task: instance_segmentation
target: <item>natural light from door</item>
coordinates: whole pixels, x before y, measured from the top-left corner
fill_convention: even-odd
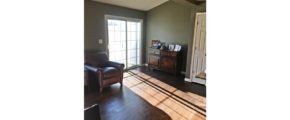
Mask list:
[[[108,31],[108,39],[109,57],[110,61],[113,61],[125,64],[125,68],[128,68],[139,65],[141,63],[140,59],[141,57],[140,53],[141,47],[141,21],[131,21],[127,20],[111,19],[107,19]]]

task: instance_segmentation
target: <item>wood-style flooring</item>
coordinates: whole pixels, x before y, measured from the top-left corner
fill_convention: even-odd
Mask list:
[[[197,84],[184,82],[184,77],[180,76],[176,76],[166,73],[154,70],[150,70],[146,67],[140,67],[135,69],[124,72],[123,87],[121,87],[118,83],[104,89],[102,93],[92,92],[85,94],[85,108],[96,103],[100,104],[100,114],[102,120],[206,120],[206,89],[204,85]]]

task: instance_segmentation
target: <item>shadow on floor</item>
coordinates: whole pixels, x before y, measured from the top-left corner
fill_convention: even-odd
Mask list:
[[[135,93],[137,91],[133,91],[125,85],[122,87],[120,87],[120,84],[115,84],[111,86],[104,88],[103,92],[99,93],[96,91],[89,92],[85,94],[85,108],[96,103],[100,104],[100,112],[102,120],[171,120],[172,118],[168,114],[151,103],[147,101],[139,95]],[[196,94],[205,97],[206,95],[206,89],[204,85],[197,84],[184,82],[184,76],[176,76],[166,73],[158,71],[152,70],[147,69],[147,67],[140,67],[133,70],[138,71],[151,76],[171,86],[173,86],[177,89],[183,92],[188,92]],[[173,95],[176,99],[174,100],[182,100],[182,98]],[[134,73],[129,71],[130,75],[134,75]],[[200,108],[205,114],[205,109]],[[126,79],[126,76],[123,78]],[[186,103],[189,104],[191,103]]]
[[[149,67],[142,66],[135,69],[146,74],[150,75],[152,77],[156,78],[161,81],[172,86],[173,86],[178,89],[184,92],[189,92],[200,95],[201,96],[206,97],[206,89],[205,85],[203,85],[195,83],[189,83],[184,81],[184,77],[185,78],[183,75],[175,76],[171,74],[164,72],[156,70],[151,70],[147,68]]]

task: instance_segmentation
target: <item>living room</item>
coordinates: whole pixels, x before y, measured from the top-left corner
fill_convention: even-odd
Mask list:
[[[86,77],[85,100],[85,110],[96,108],[98,112],[90,117],[97,117],[100,119],[118,119],[122,120],[139,119],[174,119],[178,120],[183,119],[200,119],[202,120],[206,119],[206,108],[205,63],[205,53],[201,63],[195,63],[193,58],[199,56],[192,56],[194,40],[200,33],[196,33],[193,31],[201,31],[205,34],[205,29],[199,30],[194,29],[196,25],[195,20],[197,14],[205,15],[206,9],[206,1],[168,0],[128,1],[124,2],[101,0],[85,0],[85,42],[85,56],[86,68],[85,73]],[[113,66],[120,69],[122,75],[116,75],[116,77],[105,77],[108,76],[114,76],[112,70],[108,68]],[[190,64],[199,64],[199,74],[194,75],[189,71],[194,71]],[[199,40],[201,48],[205,52],[205,39],[200,35]],[[111,63],[105,65],[104,58]],[[200,78],[201,82],[193,81]],[[106,75],[106,71],[111,74]],[[97,54],[103,54],[98,57]],[[99,70],[104,72],[95,72]],[[173,45],[173,49],[169,48]],[[152,52],[159,54],[151,54]],[[97,63],[95,61],[102,61]]]
[[[249,2],[238,0],[209,1],[191,0],[85,0],[81,1],[61,0],[38,1],[34,0],[1,0],[0,5],[0,53],[1,57],[0,68],[0,90],[1,98],[0,107],[0,120],[91,120],[172,120],[176,119],[191,120],[290,120],[289,110],[290,106],[289,87],[290,50],[289,43],[290,37],[289,33],[290,23],[289,10],[290,12],[289,1],[257,0]]]

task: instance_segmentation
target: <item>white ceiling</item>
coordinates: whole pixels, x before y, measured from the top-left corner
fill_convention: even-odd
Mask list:
[[[124,7],[140,10],[145,11],[147,11],[159,5],[164,4],[162,3],[169,1],[167,0],[91,0],[94,1],[110,4]]]

